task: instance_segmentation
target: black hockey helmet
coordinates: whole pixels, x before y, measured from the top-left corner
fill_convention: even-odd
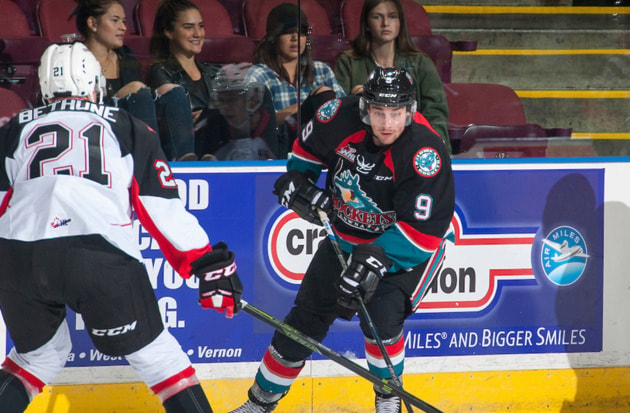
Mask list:
[[[370,122],[368,111],[370,105],[384,106],[389,107],[407,107],[408,113],[405,125],[407,126],[410,124],[417,107],[416,97],[416,89],[411,76],[405,69],[399,68],[386,68],[378,67],[371,74],[364,85],[364,89],[360,101],[361,120],[369,126]]]

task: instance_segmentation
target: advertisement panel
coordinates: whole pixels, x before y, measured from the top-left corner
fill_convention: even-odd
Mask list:
[[[511,168],[503,164],[502,169],[455,168],[456,212],[452,225],[456,242],[448,244],[445,263],[419,309],[406,323],[405,341],[407,356],[447,356],[504,354],[602,352],[603,282],[604,168],[545,167]],[[237,254],[238,271],[245,287],[244,299],[280,319],[289,310],[303,274],[318,245],[326,236],[325,230],[300,219],[292,212],[280,206],[271,191],[282,167],[260,168],[235,173],[228,168],[201,167],[176,169],[181,196],[189,211],[197,217],[214,242],[224,239]],[[164,259],[155,242],[136,221],[138,242],[166,324],[177,338],[194,363],[258,362],[273,335],[272,329],[243,313],[230,320],[212,311],[203,311],[197,303],[197,280],[180,278]],[[100,354],[90,342],[81,318],[70,312],[68,319],[74,344],[67,367],[123,365],[126,361]],[[357,318],[350,321],[336,320],[325,344],[344,354],[363,357],[363,343]],[[12,347],[8,337],[7,352]]]

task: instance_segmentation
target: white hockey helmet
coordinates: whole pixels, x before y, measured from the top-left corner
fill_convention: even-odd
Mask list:
[[[252,65],[248,62],[242,62],[233,64],[226,64],[218,71],[213,80],[210,95],[213,106],[218,107],[219,103],[219,94],[229,92],[246,97],[247,109],[251,114],[259,108],[263,101],[265,90],[265,86],[258,82],[246,80],[248,72]]]
[[[54,44],[48,47],[42,55],[38,72],[41,91],[44,99],[51,99],[57,97],[87,97],[92,99],[92,92],[96,91],[99,95],[99,101],[102,100],[105,84],[105,80],[99,63],[89,49],[82,42],[76,42],[72,44]]]

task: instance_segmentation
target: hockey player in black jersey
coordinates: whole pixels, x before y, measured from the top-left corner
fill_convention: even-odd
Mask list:
[[[70,45],[51,45],[42,56],[39,75],[42,94],[49,105],[22,111],[0,130],[0,307],[14,346],[0,368],[0,411],[7,413],[23,412],[31,401],[63,368],[72,347],[66,319],[66,305],[83,317],[89,335],[98,351],[111,356],[124,356],[138,375],[160,399],[167,413],[208,413],[212,410],[188,357],[163,324],[156,298],[138,247],[132,212],[158,243],[169,263],[184,278],[199,276],[199,299],[202,307],[225,311],[228,317],[239,309],[242,288],[232,253],[223,242],[211,247],[207,235],[194,216],[187,212],[178,195],[177,186],[155,132],[123,110],[98,104],[104,84],[99,63],[81,42]]]
[[[285,319],[286,323],[320,341],[326,336],[330,326],[337,317],[351,319],[358,308],[355,294],[361,295],[397,374],[401,379],[405,354],[403,328],[404,320],[415,311],[444,258],[444,241],[454,210],[454,185],[449,155],[442,141],[422,115],[416,112],[415,89],[410,76],[403,69],[379,68],[366,82],[362,96],[350,96],[329,101],[319,108],[314,118],[305,126],[301,138],[295,142],[286,173],[276,181],[274,191],[280,203],[310,222],[320,223],[317,209],[328,213],[348,264],[344,271],[330,241],[322,241],[306,272],[293,307]],[[271,412],[289,389],[311,351],[281,334],[276,332],[261,363],[245,404],[232,412]],[[391,378],[385,361],[364,318],[359,314],[360,324],[365,340],[366,359],[371,371],[380,377]],[[376,412],[400,412],[400,398],[376,393]],[[325,190],[314,185],[323,168],[328,170]]]

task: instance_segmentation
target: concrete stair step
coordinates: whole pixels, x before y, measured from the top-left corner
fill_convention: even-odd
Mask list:
[[[561,98],[534,98],[524,97],[517,91],[523,104],[527,120],[532,123],[537,123],[544,127],[568,127],[573,128],[573,136],[600,136],[606,134],[629,134],[625,137],[630,139],[630,98],[573,98],[569,97]]]
[[[508,29],[437,29],[432,31],[452,41],[465,40],[477,40],[477,50],[496,49],[581,49],[585,48],[596,49],[621,49],[630,48],[630,32],[626,30],[611,30],[563,29],[559,30],[551,29],[532,29],[528,30]]]
[[[478,40],[478,48],[567,48],[624,48],[629,41],[628,30],[630,26],[630,8],[582,7],[501,7],[475,6],[471,7],[455,6],[427,6],[433,31],[444,36],[450,40],[458,40],[471,39]]]
[[[630,89],[630,49],[604,52],[604,51],[585,50],[581,52],[572,51],[555,51],[551,53],[568,52],[557,54],[540,54],[534,49],[530,54],[509,50],[488,50],[484,52],[458,52],[454,54],[452,64],[452,82],[497,83],[506,85],[516,89],[577,90],[586,89],[601,90]]]
[[[574,137],[591,137],[624,136],[630,139],[630,22],[630,7],[571,7],[572,1],[507,1],[494,0],[479,2],[451,0],[448,6],[438,0],[421,2],[430,14],[433,32],[452,40],[477,40],[477,52],[453,52],[452,81],[466,83],[472,82],[505,84],[515,89],[522,101],[528,121],[547,127],[571,127]]]

